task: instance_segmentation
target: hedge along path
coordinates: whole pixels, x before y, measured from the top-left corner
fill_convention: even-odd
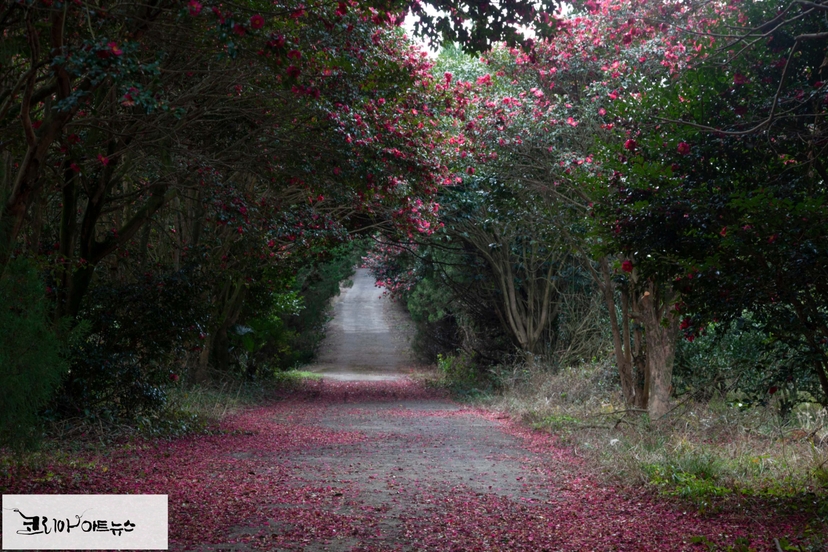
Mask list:
[[[363,366],[361,380],[354,375],[307,382],[303,387],[261,406],[231,415],[212,434],[191,436],[170,441],[141,441],[114,447],[107,454],[87,455],[35,471],[20,469],[0,474],[3,493],[160,493],[169,495],[171,550],[443,551],[642,550],[697,550],[690,538],[702,536],[723,547],[745,536],[757,550],[774,550],[773,537],[799,535],[807,520],[768,509],[720,513],[707,518],[639,489],[620,489],[602,483],[577,456],[557,444],[554,435],[531,430],[495,413],[466,408],[384,367],[376,368],[384,377]]]

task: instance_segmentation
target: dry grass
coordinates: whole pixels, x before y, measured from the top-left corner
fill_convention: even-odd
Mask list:
[[[578,454],[590,458],[607,477],[625,484],[641,483],[659,487],[663,492],[695,500],[701,507],[712,497],[732,494],[790,496],[812,493],[823,497],[828,496],[828,412],[817,405],[801,405],[786,419],[781,418],[773,401],[765,407],[744,408],[722,396],[708,403],[687,401],[678,405],[666,420],[651,425],[645,414],[625,409],[610,363],[603,363],[564,369],[554,374],[538,370],[530,372],[517,368],[505,374],[505,392],[489,401],[491,407],[508,412],[536,426],[556,433]]]

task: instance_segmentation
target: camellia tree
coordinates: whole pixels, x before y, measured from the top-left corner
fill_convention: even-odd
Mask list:
[[[780,378],[799,381],[799,387],[824,402],[828,396],[826,369],[826,298],[823,284],[826,265],[825,234],[826,172],[822,159],[825,143],[824,113],[826,109],[825,64],[826,30],[824,5],[790,2],[772,6],[757,2],[745,4],[718,19],[703,37],[711,59],[683,72],[666,87],[657,88],[642,102],[652,115],[650,128],[637,137],[642,157],[657,151],[660,162],[651,164],[650,187],[629,188],[633,199],[614,202],[621,229],[617,238],[628,250],[642,252],[677,275],[672,285],[680,294],[688,315],[680,322],[686,338],[693,339],[709,322],[717,321],[724,326],[748,313],[774,340],[787,344],[811,370],[807,373],[776,374]],[[786,382],[769,381],[772,390]]]
[[[557,33],[554,38],[536,43],[531,51],[503,48],[489,53],[484,59],[490,72],[477,79],[474,89],[466,93],[474,107],[474,116],[465,124],[466,152],[477,165],[477,169],[494,174],[514,189],[521,189],[559,219],[555,231],[567,237],[568,247],[579,251],[607,303],[624,396],[628,402],[658,418],[668,410],[672,357],[680,323],[675,308],[679,296],[672,285],[673,273],[648,268],[615,240],[614,224],[608,235],[601,206],[613,201],[612,190],[627,181],[644,182],[647,176],[630,163],[634,141],[631,137],[632,112],[625,107],[628,101],[636,101],[648,86],[668,78],[680,67],[675,52],[686,51],[679,32],[653,24],[652,18],[662,16],[656,6],[646,4],[606,3],[587,5],[587,12],[557,20]],[[505,94],[496,83],[506,81],[513,87]],[[615,316],[618,309],[623,314],[620,324]],[[664,64],[658,60],[671,57],[674,61]],[[471,107],[459,107],[470,114]]]
[[[403,4],[377,8],[353,2],[327,2],[315,6],[246,2],[232,7],[196,1],[143,4],[70,2],[8,3],[0,14],[3,33],[0,99],[0,181],[4,203],[0,223],[0,267],[13,258],[30,257],[48,274],[46,291],[56,317],[97,316],[87,343],[114,344],[131,351],[150,351],[151,333],[112,332],[133,314],[153,312],[138,305],[110,310],[105,303],[114,297],[151,298],[140,286],[178,286],[174,294],[191,323],[172,315],[163,319],[174,326],[175,351],[201,348],[201,366],[225,364],[228,330],[244,316],[257,317],[253,298],[286,292],[284,275],[303,264],[325,262],[329,250],[355,232],[392,224],[412,232],[427,231],[433,216],[428,198],[446,178],[437,154],[441,136],[430,132],[434,88],[425,55],[409,46],[397,26]],[[184,292],[205,311],[187,314]],[[99,347],[84,363],[110,362]],[[279,301],[260,301],[261,309]],[[198,282],[183,283],[185,273]]]
[[[487,171],[514,188],[527,189],[550,210],[569,214],[569,224],[557,228],[569,234],[572,245],[594,261],[588,264],[608,306],[617,362],[626,401],[659,419],[669,410],[673,356],[687,307],[677,279],[687,273],[686,266],[676,262],[675,236],[636,214],[649,199],[679,181],[672,165],[686,157],[690,147],[681,132],[664,122],[666,105],[680,106],[687,98],[671,98],[676,83],[691,65],[705,60],[712,40],[708,33],[714,21],[740,17],[733,6],[707,3],[700,11],[690,6],[658,3],[587,2],[583,11],[557,20],[555,37],[537,42],[530,51],[504,48],[486,54],[489,72],[459,91],[454,114],[463,124],[463,143],[459,146],[474,171]],[[514,88],[506,94],[497,84],[505,80]]]

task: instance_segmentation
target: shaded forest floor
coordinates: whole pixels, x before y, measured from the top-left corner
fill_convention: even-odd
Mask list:
[[[169,495],[171,550],[231,550],[444,551],[455,550],[777,550],[777,543],[809,541],[808,500],[769,503],[754,499],[728,499],[703,515],[685,503],[660,497],[643,487],[627,488],[610,485],[588,464],[546,432],[528,429],[502,414],[466,407],[447,399],[442,392],[407,379],[392,381],[309,381],[262,404],[232,413],[207,433],[168,440],[133,440],[104,448],[51,455],[48,461],[0,464],[0,488],[4,494],[135,493]]]

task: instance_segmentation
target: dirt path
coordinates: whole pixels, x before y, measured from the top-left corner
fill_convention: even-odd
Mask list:
[[[164,454],[192,460],[184,480],[199,484],[170,493],[171,516],[176,527],[171,550],[247,550],[367,552],[564,551],[620,551],[726,550],[743,539],[755,550],[775,550],[772,538],[799,534],[803,522],[789,513],[750,509],[707,517],[638,489],[618,489],[600,482],[579,459],[557,445],[554,436],[529,430],[502,416],[460,406],[408,380],[378,381],[326,381],[312,383],[283,401],[236,416],[225,425],[224,436],[183,445]]]
[[[257,426],[248,446],[234,449],[232,459],[243,462],[262,485],[258,503],[259,521],[245,528],[236,525],[219,543],[201,550],[250,549],[325,551],[400,551],[692,550],[691,538],[702,534],[712,543],[731,545],[738,537],[753,538],[759,549],[772,548],[772,537],[785,533],[784,523],[721,516],[713,521],[656,500],[641,491],[621,491],[605,486],[585,473],[581,461],[556,445],[554,437],[528,430],[502,416],[464,407],[405,378],[412,364],[404,339],[407,321],[398,306],[383,297],[367,270],[360,269],[335,303],[333,318],[317,364],[310,369],[325,376],[284,402],[258,412],[253,418],[235,420],[239,427]],[[274,431],[284,437],[273,442]]]
[[[328,325],[326,337],[321,345],[317,363],[308,369],[323,374],[325,378],[343,381],[371,381],[400,379],[408,372],[413,363],[405,338],[409,333],[409,323],[400,306],[394,303],[387,297],[382,297],[382,290],[375,286],[375,281],[368,270],[359,268],[352,280],[354,285],[341,287],[340,295],[334,300],[333,318]]]
[[[800,534],[805,522],[796,515],[770,509],[744,508],[707,517],[638,489],[615,488],[606,484],[550,434],[534,431],[495,413],[464,407],[400,374],[408,364],[404,344],[393,332],[403,321],[389,324],[388,307],[366,273],[358,272],[354,287],[342,294],[320,364],[314,368],[326,377],[278,397],[270,404],[234,414],[208,435],[191,435],[180,439],[128,443],[96,455],[76,456],[35,469],[0,470],[0,490],[9,494],[168,494],[170,550],[231,551],[439,552],[494,551],[630,551],[725,550],[743,537],[756,550],[775,550],[773,538]],[[702,537],[707,547],[692,543]]]

